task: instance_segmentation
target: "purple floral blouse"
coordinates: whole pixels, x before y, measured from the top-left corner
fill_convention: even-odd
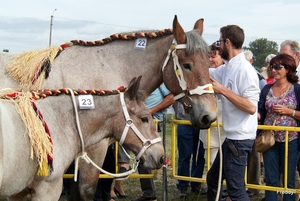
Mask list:
[[[292,109],[296,109],[297,101],[296,102],[296,97],[294,91],[294,86],[292,85],[283,100],[282,99],[285,94],[285,93],[281,94],[278,98],[274,96],[272,88],[269,91],[267,95],[265,104],[266,112],[266,117],[264,121],[264,125],[273,125],[274,121],[275,118],[276,120],[275,125],[278,126],[286,126],[297,127],[297,123],[295,119],[292,117],[288,115],[279,115],[274,112],[273,111],[273,106],[277,104],[281,104],[287,107]],[[286,131],[274,131],[275,135],[275,141],[280,142],[285,142],[285,135]],[[298,138],[298,136],[297,132],[291,131],[289,131],[289,141],[291,141]],[[263,133],[265,132],[264,130]]]

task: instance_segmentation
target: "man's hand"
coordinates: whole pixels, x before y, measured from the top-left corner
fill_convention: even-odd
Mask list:
[[[214,79],[210,77],[210,79],[212,83],[214,91],[216,94],[222,94],[222,91],[224,91],[224,88],[226,88]]]

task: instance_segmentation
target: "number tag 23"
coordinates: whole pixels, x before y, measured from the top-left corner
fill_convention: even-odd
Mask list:
[[[95,107],[93,97],[93,96],[89,94],[87,95],[78,95],[79,107],[79,109],[94,109]]]

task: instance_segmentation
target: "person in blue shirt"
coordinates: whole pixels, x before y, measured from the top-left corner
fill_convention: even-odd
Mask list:
[[[145,104],[147,108],[149,108],[150,113],[152,114],[153,118],[158,120],[163,121],[163,115],[167,113],[167,108],[173,104],[174,102],[174,97],[166,87],[163,83],[160,86],[151,93],[145,101]],[[140,181],[141,187],[143,192],[142,196],[136,199],[131,200],[133,201],[156,201],[156,192],[154,183],[152,178],[141,178]],[[153,170],[145,168],[139,165],[138,170],[139,174],[151,174]],[[160,127],[159,125],[158,130],[160,133],[161,125]]]

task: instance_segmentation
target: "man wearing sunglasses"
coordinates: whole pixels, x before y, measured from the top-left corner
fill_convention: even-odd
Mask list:
[[[216,43],[223,49],[221,56],[225,61],[225,65],[210,70],[211,79],[215,93],[220,94],[222,102],[222,112],[223,126],[226,133],[226,138],[222,146],[223,161],[222,174],[222,180],[226,179],[227,190],[229,197],[233,200],[251,201],[250,200],[245,189],[244,177],[248,154],[252,151],[252,146],[256,137],[257,119],[257,104],[259,100],[259,80],[255,70],[246,59],[242,50],[242,46],[244,41],[244,31],[238,25],[229,25],[220,28],[220,38]],[[207,175],[207,182],[208,186],[207,197],[207,201],[215,201],[217,193],[220,163],[220,155],[219,152]]]

